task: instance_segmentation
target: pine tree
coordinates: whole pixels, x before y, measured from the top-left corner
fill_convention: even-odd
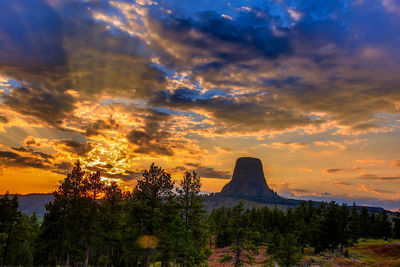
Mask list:
[[[366,239],[370,236],[371,229],[372,227],[369,215],[369,213],[366,207],[362,207],[360,215],[360,233],[365,243]]]
[[[247,226],[245,217],[243,214],[243,210],[244,210],[242,201],[240,202],[232,209],[232,213],[231,218],[229,224],[233,238],[234,242],[233,250],[235,254],[234,261],[234,263],[235,267],[238,267],[242,265],[241,255],[243,250],[245,249],[246,235]]]
[[[400,239],[400,209],[396,214],[394,218],[393,217],[394,228],[393,230],[394,234],[394,238],[399,239]]]
[[[100,215],[101,239],[96,241],[101,243],[101,250],[103,255],[104,255],[102,264],[105,266],[111,265],[116,266],[120,265],[120,258],[122,255],[122,247],[124,231],[123,230],[126,224],[124,213],[123,193],[116,182],[112,182],[110,185],[106,186],[103,200],[100,207]]]
[[[355,204],[354,202],[351,211],[349,228],[350,234],[351,244],[357,243],[358,239],[359,238],[361,234],[360,217]]]
[[[278,248],[281,242],[282,237],[280,232],[279,232],[278,228],[275,228],[273,232],[269,235],[267,246],[267,250],[268,254],[274,256],[272,257],[276,257],[277,255]]]
[[[299,263],[301,259],[301,256],[299,248],[297,246],[297,242],[294,234],[288,234],[283,238],[281,240],[278,249],[277,248],[276,258],[279,264],[286,267],[293,266]]]
[[[134,190],[134,199],[138,202],[137,211],[139,209],[141,217],[135,217],[140,223],[144,235],[146,240],[156,240],[161,230],[161,213],[163,209],[163,200],[171,196],[172,195],[173,183],[171,180],[170,174],[166,173],[163,169],[154,165],[154,162],[150,167],[150,169],[143,172],[143,178],[139,180]],[[150,259],[154,246],[154,242],[141,242],[146,251],[146,256],[144,266],[148,267],[150,264]]]
[[[105,185],[101,180],[99,172],[95,173],[87,173],[83,171],[80,162],[76,161],[72,170],[67,176],[59,187],[57,191],[53,192],[54,201],[46,205],[46,212],[39,236],[39,256],[41,264],[58,265],[63,264],[67,266],[73,263],[83,262],[83,266],[88,266],[90,253],[92,250],[92,245],[97,243],[100,230],[99,223],[99,197],[104,194]]]
[[[186,244],[187,242],[186,248],[183,252],[183,266],[197,266],[208,258],[205,248],[207,244],[207,235],[205,211],[203,208],[203,204],[204,198],[200,196],[201,182],[200,177],[195,173],[186,172],[180,183],[180,188],[176,188],[177,194],[177,200],[181,207],[184,224],[184,229]]]
[[[383,210],[377,214],[376,221],[377,234],[376,234],[378,238],[382,238],[386,240],[392,236],[392,225],[391,221],[390,221],[387,213]]]
[[[18,208],[19,206],[18,197],[15,195],[11,197],[7,191],[4,196],[0,197],[0,242],[0,258],[1,266],[12,264],[10,256],[13,252],[11,248],[12,243],[13,239],[13,232],[20,219],[22,215]]]

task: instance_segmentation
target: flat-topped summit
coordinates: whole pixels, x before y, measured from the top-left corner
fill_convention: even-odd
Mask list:
[[[229,183],[224,186],[220,194],[224,196],[230,196],[251,198],[264,199],[278,197],[268,186],[264,176],[262,164],[261,160],[256,158],[248,157],[241,157],[236,160],[235,168],[232,179]]]

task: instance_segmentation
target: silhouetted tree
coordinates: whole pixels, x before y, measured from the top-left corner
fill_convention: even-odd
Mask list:
[[[206,250],[207,240],[207,225],[205,213],[203,206],[204,198],[200,196],[201,182],[200,177],[195,173],[186,172],[180,182],[180,188],[176,188],[177,194],[177,200],[181,207],[184,226],[183,230],[184,234],[184,241],[185,245],[183,251],[183,266],[197,266],[205,261],[208,257],[208,251]]]
[[[394,238],[399,239],[400,239],[400,210],[397,212],[396,213],[394,220],[393,218],[394,228]]]
[[[150,167],[150,169],[143,172],[143,178],[139,180],[134,190],[134,198],[139,204],[138,208],[142,209],[141,217],[136,219],[141,221],[142,230],[144,235],[153,236],[158,238],[161,230],[161,213],[164,207],[163,200],[171,196],[172,195],[173,183],[171,180],[170,174],[166,173],[163,169],[154,165],[154,162]],[[146,257],[144,266],[148,267],[150,264],[150,258],[153,247],[147,245],[146,250]]]
[[[0,248],[1,266],[10,265],[10,254],[12,253],[11,249],[10,249],[13,237],[13,231],[18,223],[22,215],[18,209],[19,205],[18,201],[18,197],[15,195],[11,197],[7,191],[4,196],[0,197]]]

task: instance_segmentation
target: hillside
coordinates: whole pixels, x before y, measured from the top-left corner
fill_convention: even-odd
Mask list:
[[[42,218],[46,212],[45,207],[46,204],[53,201],[54,198],[52,194],[48,194],[32,193],[33,194],[22,195],[18,195],[19,199],[19,207],[20,209],[24,214],[31,215],[35,212],[39,218]]]

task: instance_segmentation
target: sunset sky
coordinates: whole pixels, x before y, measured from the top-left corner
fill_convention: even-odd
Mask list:
[[[262,159],[267,183],[282,196],[307,199],[344,201],[350,203],[379,206],[394,210],[400,207],[400,2],[395,0],[231,0],[139,0],[135,1],[65,0],[0,0],[0,195],[8,190],[12,193],[50,192],[56,188],[75,160],[80,159],[89,171],[100,170],[104,178],[115,179],[128,189],[134,186],[142,170],[154,162],[172,174],[174,180],[179,180],[187,169],[197,171],[202,178],[202,191],[217,192],[230,180],[236,158],[244,155]]]

